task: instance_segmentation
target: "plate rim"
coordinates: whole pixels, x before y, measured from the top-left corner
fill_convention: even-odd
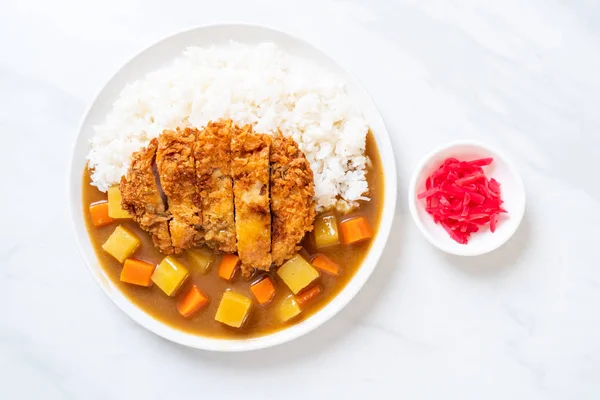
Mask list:
[[[308,334],[330,320],[349,304],[368,281],[379,262],[387,244],[396,213],[397,195],[397,177],[396,162],[390,136],[380,111],[373,97],[358,78],[333,57],[310,42],[293,34],[266,25],[235,22],[206,24],[190,27],[162,37],[136,52],[116,69],[97,92],[83,114],[79,122],[75,139],[71,148],[68,179],[68,198],[72,229],[79,251],[88,270],[102,290],[121,311],[149,331],[169,341],[193,348],[209,351],[228,352],[236,352],[256,350],[280,345]],[[77,159],[77,149],[82,139],[82,133],[99,99],[119,73],[125,69],[137,59],[159,45],[180,36],[213,28],[240,28],[265,30],[272,34],[287,37],[314,51],[335,64],[341,70],[345,72],[364,93],[366,99],[371,103],[381,129],[373,133],[384,168],[384,203],[377,235],[363,263],[350,280],[336,296],[318,311],[301,322],[263,336],[241,339],[214,338],[193,334],[171,327],[155,318],[129,300],[107,277],[99,275],[94,269],[94,262],[88,259],[84,242],[90,240],[81,236],[77,220],[85,225],[80,189],[82,181],[81,171],[74,170]],[[94,253],[95,265],[103,271]],[[369,269],[364,268],[368,259],[372,263]],[[387,155],[385,159],[381,156],[384,151]]]

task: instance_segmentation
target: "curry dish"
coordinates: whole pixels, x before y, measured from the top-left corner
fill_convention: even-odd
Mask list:
[[[188,128],[165,132],[133,155],[129,169],[120,184],[103,193],[91,184],[91,170],[84,170],[82,197],[88,231],[101,265],[114,284],[133,302],[153,317],[177,329],[205,336],[224,338],[256,337],[277,331],[309,317],[327,304],[344,288],[363,262],[378,228],[383,202],[383,171],[372,133],[367,134],[366,153],[370,161],[367,176],[370,201],[360,201],[359,207],[342,214],[334,209],[316,214],[314,203],[314,178],[309,163],[295,141],[280,134],[271,136],[253,132],[250,126],[238,127],[227,119],[208,124],[200,130]]]

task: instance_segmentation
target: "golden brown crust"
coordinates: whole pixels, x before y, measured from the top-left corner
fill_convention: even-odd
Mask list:
[[[131,164],[126,176],[121,179],[120,190],[122,197],[122,207],[129,212],[140,227],[150,233],[156,247],[165,254],[179,253],[178,249],[173,248],[168,225],[170,218],[170,213],[166,210],[153,169],[156,152],[158,144],[157,140],[153,139],[148,146],[133,154]]]
[[[268,270],[271,265],[280,265],[295,254],[305,233],[312,230],[315,215],[313,174],[308,162],[295,141],[280,134],[275,137],[254,133],[251,126],[237,127],[230,119],[210,123],[201,131],[189,128],[175,131],[165,131],[145,148],[134,154],[127,175],[121,182],[123,205],[144,230],[150,232],[157,248],[165,254],[177,254],[202,242],[216,250],[229,253],[237,251],[242,263],[243,276],[248,277],[256,270]]]
[[[158,146],[156,154],[156,162],[162,187],[164,192],[168,199],[168,209],[172,216],[169,226],[173,247],[184,249],[192,247],[201,241],[197,228],[201,226],[200,199],[196,184],[196,175],[193,148],[198,130],[187,128],[183,130],[172,131],[166,130],[158,137]]]
[[[273,138],[270,153],[270,162],[271,166],[270,185],[272,225],[272,260],[275,265],[280,265],[295,254],[299,248],[298,244],[307,232],[312,230],[315,216],[314,193],[314,178],[310,165],[294,140],[280,134]]]
[[[263,270],[268,270],[271,265],[271,221],[269,195],[269,151],[271,139],[268,135],[253,133],[250,124],[236,130],[231,142],[232,156],[232,171],[234,182],[233,186],[235,206],[235,218],[238,254],[242,263],[244,275],[248,275],[252,268]]]
[[[202,226],[204,238],[207,245],[213,249],[225,252],[236,252],[236,238],[234,216],[233,183],[231,175],[231,150],[230,145],[233,126],[231,120],[222,120],[215,123],[211,122],[199,133],[194,148],[194,155],[196,162],[196,174],[202,202]]]

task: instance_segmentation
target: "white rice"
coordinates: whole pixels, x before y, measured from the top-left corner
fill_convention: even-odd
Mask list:
[[[93,170],[92,176],[93,184],[103,191],[118,183],[127,170],[132,154],[166,129],[187,126],[203,127],[211,120],[230,118],[238,124],[252,124],[258,133],[275,133],[279,129],[283,134],[294,138],[309,161],[315,175],[315,197],[318,211],[334,207],[345,209],[355,206],[358,200],[368,200],[367,193],[365,145],[368,126],[359,109],[346,92],[344,81],[325,70],[302,59],[285,53],[272,44],[265,43],[255,46],[232,43],[228,45],[206,48],[191,47],[170,64],[125,87],[103,123],[95,128],[91,151],[88,155],[89,165]]]

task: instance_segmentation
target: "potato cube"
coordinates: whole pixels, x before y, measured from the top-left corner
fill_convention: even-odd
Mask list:
[[[338,229],[337,217],[333,214],[326,214],[316,218],[314,224],[314,232],[315,244],[317,248],[322,248],[340,244]]]
[[[224,293],[215,316],[215,320],[232,327],[239,328],[243,325],[249,314],[250,308],[252,303],[251,299],[240,293],[229,290]]]
[[[123,263],[128,258],[135,253],[141,244],[140,239],[135,236],[132,232],[119,224],[107,240],[102,246],[103,249],[114,257],[120,262]]]
[[[191,265],[203,274],[207,274],[215,260],[215,253],[211,250],[205,247],[200,247],[202,248],[189,249],[186,251],[188,260],[189,260]]]
[[[169,296],[174,295],[184,282],[188,276],[188,270],[180,261],[173,257],[167,255],[156,268],[151,278],[154,283]]]
[[[296,255],[278,268],[277,273],[279,276],[295,295],[298,293],[312,282],[319,277],[319,272],[306,261],[303,257],[298,254]]]
[[[282,302],[278,304],[275,310],[275,314],[277,318],[280,322],[286,322],[291,319],[295,317],[301,313],[301,309],[300,306],[292,294],[286,298]]]
[[[128,211],[124,210],[121,205],[122,197],[118,186],[113,186],[108,189],[107,193],[108,201],[108,214],[110,218],[119,219],[132,218]]]

